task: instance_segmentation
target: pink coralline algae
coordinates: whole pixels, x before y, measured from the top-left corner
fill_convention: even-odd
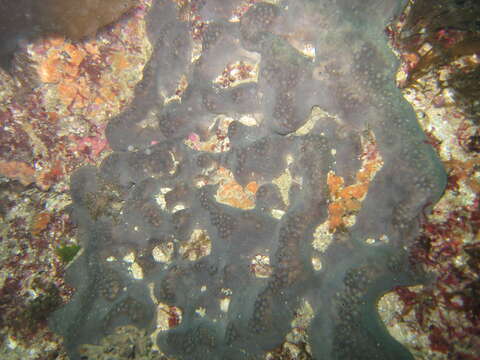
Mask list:
[[[0,69],[0,289],[0,357],[15,356],[22,358],[57,358],[60,341],[47,328],[47,316],[71,295],[72,289],[64,283],[66,261],[62,251],[76,247],[73,225],[64,209],[68,204],[67,181],[72,172],[86,162],[98,164],[109,151],[104,132],[105,122],[112,114],[116,114],[139,76],[147,55],[146,44],[141,26],[144,13],[143,3],[119,24],[103,29],[97,37],[75,42],[60,35],[36,37],[32,44],[29,38],[21,39],[15,34],[21,45],[7,71]],[[1,37],[9,36],[4,30],[4,17],[12,15],[3,11],[5,6],[20,6],[27,2],[0,1]],[[4,65],[4,44],[3,40],[0,45],[0,66]]]
[[[403,64],[398,79],[400,85],[406,87],[405,93],[408,100],[413,104],[427,135],[427,140],[439,153],[447,172],[446,190],[440,202],[434,205],[431,213],[424,213],[420,233],[409,248],[411,262],[431,274],[432,280],[420,287],[406,288],[400,287],[395,291],[404,306],[398,317],[398,325],[410,328],[409,335],[421,340],[423,347],[421,351],[429,357],[447,358],[478,359],[479,339],[479,306],[478,257],[480,222],[479,202],[480,184],[478,173],[480,162],[477,143],[480,114],[478,106],[480,60],[478,56],[480,49],[480,34],[476,25],[479,2],[460,2],[442,0],[434,3],[418,0],[411,4],[397,22],[390,27],[391,42],[399,53]],[[411,341],[409,346],[418,350],[418,341]]]
[[[17,53],[11,68],[11,75],[5,72],[1,75],[14,80],[23,86],[9,85],[13,93],[0,99],[0,135],[2,142],[0,146],[1,174],[7,177],[21,181],[24,185],[33,184],[44,191],[66,179],[74,169],[86,161],[95,163],[99,161],[108,149],[104,131],[106,119],[112,114],[118,112],[120,106],[131,86],[131,79],[142,65],[146,54],[145,44],[139,40],[144,36],[138,25],[142,20],[144,11],[140,6],[133,15],[120,24],[101,32],[98,37],[79,42],[72,41],[60,35],[39,38],[27,48]],[[13,161],[19,164],[14,175],[8,168]]]

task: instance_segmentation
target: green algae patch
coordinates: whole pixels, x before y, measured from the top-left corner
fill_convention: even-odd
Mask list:
[[[72,261],[81,248],[79,245],[73,244],[75,245],[62,245],[58,247],[55,251],[56,255],[65,263],[68,263]]]

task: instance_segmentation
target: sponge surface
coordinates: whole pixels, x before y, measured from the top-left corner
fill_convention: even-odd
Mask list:
[[[99,168],[84,167],[71,177],[72,213],[82,236],[84,252],[68,271],[68,282],[77,289],[72,301],[53,315],[50,326],[63,336],[71,358],[78,359],[80,345],[98,342],[117,325],[132,324],[154,332],[158,302],[180,309],[182,316],[179,325],[158,332],[157,343],[162,352],[178,359],[257,359],[284,342],[300,305],[308,301],[313,311],[306,333],[314,359],[411,359],[411,355],[389,336],[376,314],[376,299],[395,286],[422,282],[422,274],[410,265],[405,250],[417,234],[421,215],[442,195],[446,176],[435,154],[418,125],[414,113],[394,84],[397,63],[383,36],[383,27],[401,9],[402,1],[295,0],[272,3],[257,2],[233,21],[232,14],[241,1],[197,1],[196,9],[207,22],[202,30],[200,55],[193,56],[195,45],[190,32],[190,24],[180,19],[176,5],[169,0],[154,1],[147,23],[154,51],[129,107],[109,124],[106,135],[114,152]],[[218,80],[227,67],[250,62],[257,68],[257,76],[221,85]],[[125,255],[132,255],[142,274],[136,277]],[[226,143],[223,147],[207,147],[212,139]]]

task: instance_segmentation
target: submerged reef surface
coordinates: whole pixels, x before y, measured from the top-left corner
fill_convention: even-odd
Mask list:
[[[94,35],[102,27],[115,21],[135,4],[134,0],[88,0],[84,1],[68,0],[20,0],[16,1],[6,0],[0,0],[0,66],[8,70],[15,52],[34,39],[47,34],[63,35],[75,40]]]
[[[383,31],[386,24],[405,5],[398,1],[310,1],[258,2],[245,9],[242,1],[202,1],[180,7],[170,0],[154,1],[146,25],[154,51],[129,107],[109,123],[106,133],[113,152],[99,167],[89,166],[80,169],[71,177],[72,216],[80,231],[83,251],[67,271],[67,282],[77,289],[71,301],[51,316],[50,327],[62,336],[71,359],[81,359],[82,344],[98,343],[118,326],[134,325],[156,335],[157,346],[164,354],[180,359],[255,359],[283,344],[299,309],[307,302],[313,311],[305,332],[314,359],[411,359],[411,355],[388,334],[374,308],[379,297],[396,286],[419,284],[426,277],[408,261],[408,248],[417,235],[421,219],[444,192],[446,174],[417,122],[414,113],[394,84],[397,61],[387,44]],[[166,329],[157,328],[160,306],[178,309],[179,314]],[[232,200],[231,187],[246,196]],[[219,174],[230,175],[229,189]],[[201,14],[202,25],[190,12]]]

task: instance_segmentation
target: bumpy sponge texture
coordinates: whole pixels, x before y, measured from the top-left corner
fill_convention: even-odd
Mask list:
[[[158,332],[157,342],[161,351],[178,359],[256,359],[283,343],[300,304],[307,300],[314,312],[307,332],[314,359],[408,359],[412,356],[389,336],[380,323],[374,307],[379,296],[395,286],[420,282],[422,276],[409,266],[404,249],[418,233],[419,216],[442,195],[446,177],[432,148],[427,144],[412,111],[394,85],[396,62],[381,32],[387,20],[397,12],[399,2],[370,0],[354,7],[349,1],[299,1],[276,4],[257,2],[244,13],[239,22],[228,21],[238,2],[199,1],[197,10],[210,21],[204,28],[200,58],[191,62],[192,41],[188,24],[179,20],[175,3],[165,0],[154,3],[147,22],[154,52],[129,108],[110,122],[106,133],[114,151],[99,168],[89,167],[78,170],[71,179],[72,215],[79,226],[84,252],[68,271],[68,282],[78,289],[71,302],[52,316],[51,327],[63,336],[71,358],[79,358],[79,345],[97,342],[115,326],[129,322],[153,332],[155,325],[156,302],[181,309],[181,324]],[[255,59],[258,63],[258,77],[225,88],[215,81],[228,64]],[[221,200],[229,186],[252,195],[253,207]],[[229,144],[216,151],[204,145],[215,135]],[[177,98],[168,101],[181,77],[189,83]],[[142,124],[146,118],[157,125],[147,131]],[[134,275],[132,261],[143,271],[141,276]],[[253,263],[259,257],[265,260],[262,266]],[[228,122],[222,135],[220,123]]]

